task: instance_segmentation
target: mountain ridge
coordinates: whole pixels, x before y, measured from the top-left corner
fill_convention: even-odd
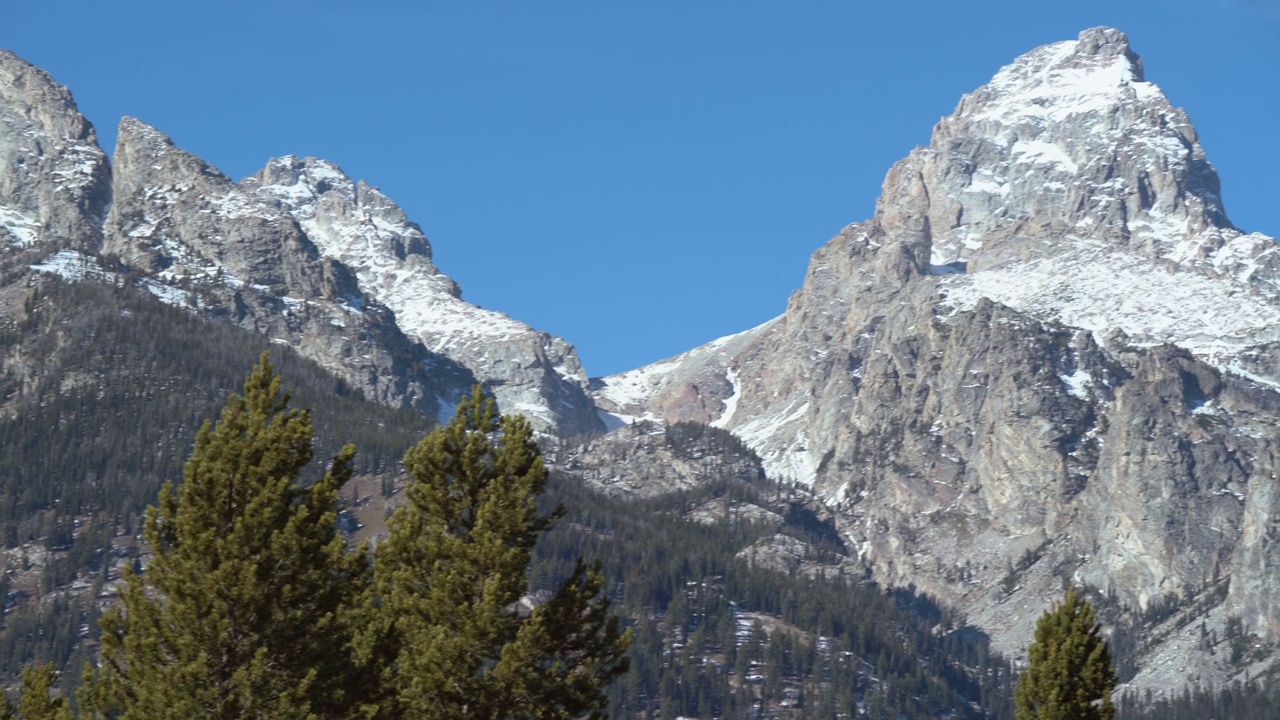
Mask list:
[[[5,105],[18,135],[35,139],[26,146],[15,142],[1,189],[0,225],[13,249],[41,245],[31,268],[116,283],[125,275],[167,302],[263,333],[275,341],[289,344],[382,403],[413,408],[432,417],[448,416],[471,383],[483,383],[507,412],[524,412],[541,431],[588,436],[604,429],[587,394],[587,380],[572,344],[502,315],[464,302],[458,285],[434,266],[426,237],[390,199],[368,184],[351,180],[333,163],[289,158],[273,161],[257,175],[238,184],[143,121],[127,117],[121,120],[113,163],[98,146],[92,125],[80,115],[69,92],[46,73],[10,53],[0,54]],[[62,166],[77,161],[74,178]],[[307,185],[309,196],[288,194]]]
[[[523,412],[548,433],[580,439],[613,427],[615,434],[568,458],[589,469],[592,481],[638,496],[694,486],[708,474],[702,464],[677,464],[648,440],[636,420],[703,423],[733,432],[755,452],[768,475],[806,489],[830,508],[844,547],[880,581],[947,598],[1011,654],[1026,646],[1036,615],[1065,579],[1082,584],[1130,618],[1170,605],[1224,633],[1232,617],[1264,642],[1280,637],[1280,602],[1272,597],[1280,566],[1268,550],[1280,511],[1274,490],[1280,447],[1269,430],[1280,418],[1280,268],[1273,237],[1237,230],[1226,216],[1217,176],[1188,118],[1150,82],[1123,32],[1096,27],[1017,58],[936,124],[931,141],[890,168],[872,218],[849,225],[814,253],[803,283],[777,318],[654,365],[590,380],[570,343],[462,301],[459,286],[435,266],[427,236],[384,194],[322,160],[285,156],[237,184],[139,120],[123,120],[115,164],[81,149],[93,135],[75,121],[43,123],[44,146],[74,148],[49,165],[40,148],[14,143],[5,167],[44,163],[38,171],[16,172],[0,202],[13,256],[41,271],[143,287],[167,302],[286,342],[377,401],[438,416],[470,382],[482,382],[506,412]],[[1249,671],[1188,640],[1181,626],[1143,650],[1142,688],[1225,681]],[[11,56],[0,57],[38,83],[48,117],[75,112],[69,96]],[[651,488],[617,482],[613,471],[655,464]],[[80,186],[44,183],[83,156]],[[1176,651],[1187,669],[1167,667]]]

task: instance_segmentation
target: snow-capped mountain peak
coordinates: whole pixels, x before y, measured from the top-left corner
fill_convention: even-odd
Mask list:
[[[965,310],[984,297],[1048,319],[1104,334],[1118,329],[1139,344],[1169,343],[1182,346],[1222,367],[1277,380],[1268,360],[1259,361],[1257,346],[1280,340],[1274,328],[1280,323],[1280,254],[1272,237],[1239,232],[1226,217],[1217,176],[1185,111],[1175,107],[1158,87],[1144,79],[1142,63],[1121,31],[1095,27],[1074,40],[1037,48],[1001,70],[990,83],[963,98],[953,115],[939,122],[929,147],[918,150],[892,170],[880,204],[891,214],[910,202],[909,190],[919,186],[926,197],[931,262],[949,306]]]
[[[999,71],[992,81],[963,98],[954,113],[937,124],[930,146],[911,154],[904,170],[918,168],[930,193],[931,263],[938,266],[966,262],[971,270],[994,266],[1024,251],[1026,235],[1044,236],[1036,251],[1051,255],[1076,238],[1093,239],[1156,259],[1215,267],[1215,253],[1238,235],[1223,210],[1219,181],[1184,110],[1174,107],[1161,90],[1144,79],[1142,63],[1121,32],[1108,27],[1083,31],[1078,39],[1037,48]],[[900,198],[887,181],[884,203],[890,207]]]
[[[1131,50],[1126,34],[1113,28],[1099,27],[1082,32],[1078,40],[1058,42],[1035,49],[1003,68],[981,89],[969,96],[982,110],[974,115],[974,119],[993,118],[1007,125],[1023,122],[1042,124],[1065,120],[1078,115],[1104,113],[1116,104],[1126,102],[1129,89],[1138,97],[1153,96],[1160,90],[1145,80],[1141,59]]]
[[[465,365],[492,391],[505,412],[523,412],[537,427],[577,434],[597,431],[602,428],[587,393],[587,378],[573,346],[559,338],[541,332],[502,313],[477,307],[463,300],[458,285],[433,263],[430,244],[418,225],[410,221],[402,209],[375,187],[352,179],[328,161],[290,156],[274,159],[263,170],[240,185],[291,214],[324,256],[339,261],[355,273],[365,294],[394,311],[398,327],[429,349]]]
[[[597,381],[600,405],[619,414],[673,420],[700,414],[744,438],[771,476],[805,485],[837,510],[843,536],[881,580],[957,598],[972,620],[1026,641],[1035,613],[999,609],[1012,591],[1018,599],[1056,592],[1065,577],[1100,588],[1134,608],[1201,597],[1267,637],[1280,636],[1280,605],[1273,592],[1280,566],[1267,543],[1277,520],[1275,415],[1280,393],[1280,262],[1274,238],[1238,231],[1226,217],[1218,179],[1187,116],[1150,82],[1122,32],[1094,27],[1073,40],[1035,49],[1004,68],[936,125],[929,146],[916,149],[889,171],[873,218],[849,226],[814,253],[806,278],[780,317],[730,343],[710,344],[663,363]],[[1205,592],[1230,575],[1228,599]],[[987,589],[1015,580],[1027,589],[993,593]],[[1196,653],[1190,644],[1177,648],[1179,659]]]

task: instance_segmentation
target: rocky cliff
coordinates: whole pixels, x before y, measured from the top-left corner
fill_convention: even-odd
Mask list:
[[[292,217],[240,187],[209,164],[175,147],[169,138],[142,122],[128,117],[121,122],[114,159],[113,203],[106,224],[103,252],[166,301],[261,332],[276,341],[286,343],[364,391],[366,396],[388,405],[412,407],[433,416],[441,411],[441,401],[466,382],[466,372],[412,344],[396,327],[392,313],[367,301],[351,271],[340,262],[323,256]]]
[[[94,127],[80,114],[70,93],[44,72],[6,51],[0,50],[0,248],[64,247],[95,252],[101,243],[102,225],[109,202],[110,171],[105,153],[99,147]]]
[[[1218,624],[1231,613],[1264,639],[1280,633],[1273,540],[1275,482],[1276,332],[1280,303],[1275,239],[1234,229],[1226,216],[1217,178],[1187,117],[1144,77],[1142,63],[1120,31],[1097,27],[1072,40],[1036,49],[1003,69],[936,125],[930,145],[915,150],[888,172],[874,218],[848,227],[815,253],[804,282],[781,318],[648,368],[596,381],[598,402],[619,415],[673,420],[696,416],[739,433],[761,456],[771,474],[808,487],[838,511],[843,534],[880,579],[950,597],[1010,651],[1025,646],[1038,613],[1068,578],[1133,613],[1196,604]],[[1241,669],[1186,661],[1187,677],[1142,676],[1151,685],[1220,678]]]

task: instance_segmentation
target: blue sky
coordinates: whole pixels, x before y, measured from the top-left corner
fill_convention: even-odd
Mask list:
[[[473,2],[230,0],[213,3],[0,0],[0,45],[47,69],[71,89],[110,152],[121,115],[139,116],[236,179],[255,172],[271,157],[290,153],[327,158],[384,190],[425,229],[442,269],[461,283],[466,298],[573,341],[593,376],[630,369],[755,325],[783,312],[789,294],[800,286],[810,254],[846,224],[869,217],[888,167],[927,139],[934,123],[1017,54],[1104,23],[1126,30],[1151,79],[1189,113],[1222,180],[1228,213],[1243,230],[1280,233],[1280,0],[1076,0],[1072,2],[756,2],[752,0]]]

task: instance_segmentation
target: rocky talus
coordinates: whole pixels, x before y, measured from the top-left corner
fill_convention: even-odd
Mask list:
[[[668,424],[643,421],[634,423],[580,445],[570,445],[567,451],[552,454],[557,469],[573,474],[583,481],[609,495],[625,498],[647,498],[705,487],[714,483],[762,486],[766,477],[758,458],[736,438],[730,434],[698,423]]]

